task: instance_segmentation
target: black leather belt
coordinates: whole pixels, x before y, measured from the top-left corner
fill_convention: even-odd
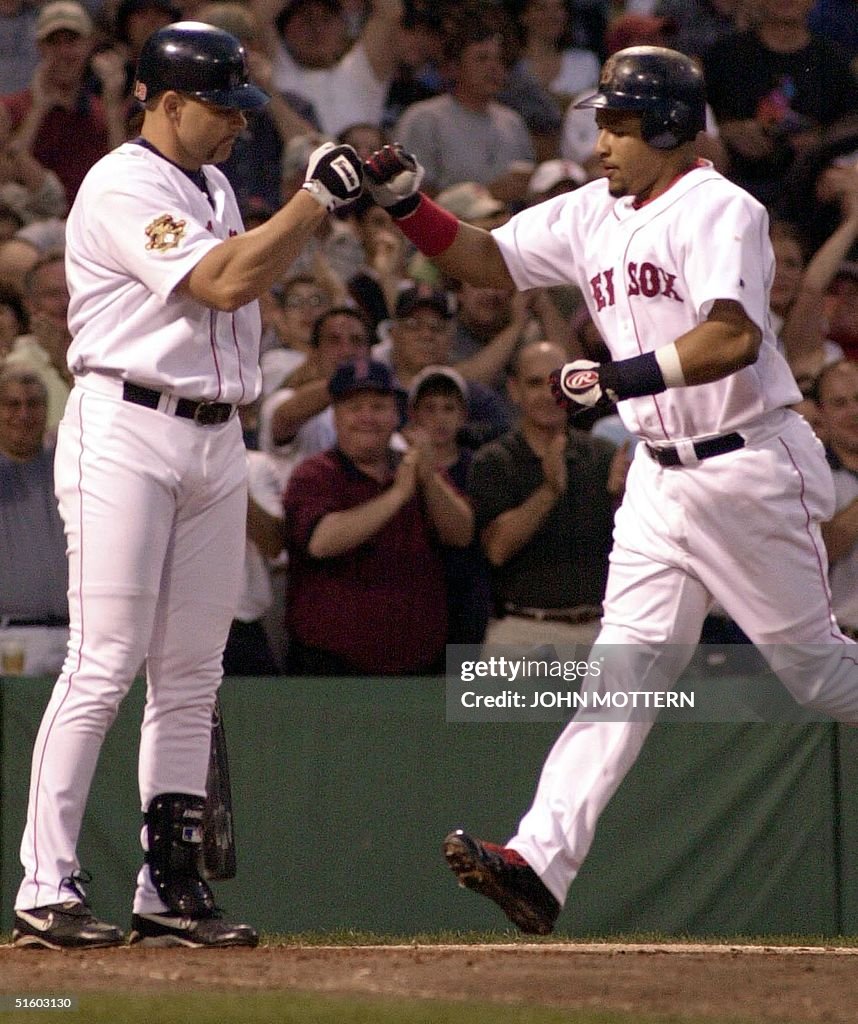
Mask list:
[[[0,627],[68,627],[69,621],[68,617],[51,616],[40,618],[8,618],[0,615]]]
[[[233,414],[235,407],[229,403],[196,401],[180,397],[176,402],[173,414],[179,417],[191,419],[199,425],[215,425],[225,423]],[[156,410],[163,396],[160,391],[125,381],[123,385],[123,400]]]
[[[504,614],[532,619],[537,621],[564,622],[570,624],[585,624],[601,618],[602,610],[600,606],[586,605],[564,608],[543,608],[521,607],[507,602],[504,606]]]
[[[692,448],[698,460],[704,460],[719,455],[738,450],[744,447],[746,441],[740,434],[736,432],[693,443]],[[646,448],[651,457],[663,467],[673,467],[683,465],[678,448],[673,446],[667,447],[656,447],[647,443]]]

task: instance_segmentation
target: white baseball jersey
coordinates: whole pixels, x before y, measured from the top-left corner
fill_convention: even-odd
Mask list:
[[[216,311],[174,290],[209,249],[244,230],[234,195],[223,173],[210,165],[202,170],[211,200],[181,169],[140,144],[126,143],[100,160],[87,174],[67,221],[66,270],[70,293],[69,324],[73,339],[67,357],[75,377],[91,372],[117,376],[141,385],[169,390],[184,398],[241,404],[252,401],[260,390],[259,349],[261,319],[257,302],[251,302],[232,313]]]
[[[138,773],[142,810],[160,793],[205,794],[213,704],[222,676],[223,647],[239,600],[245,558],[247,466],[240,422],[236,414],[213,424],[178,415],[177,397],[237,404],[253,400],[259,391],[260,315],[256,301],[232,313],[219,312],[179,292],[176,287],[206,253],[243,229],[232,188],[219,170],[208,166],[193,177],[142,145],[129,142],[99,161],[86,176],[68,219],[66,263],[70,295],[69,320],[73,338],[67,359],[76,379],[59,428],[54,480],[69,556],[69,650],[35,742],[27,822],[20,852],[25,872],[15,905],[23,909],[52,904],[75,895],[68,880],[78,869],[77,840],[101,742],[142,663],[146,665],[147,697],[141,732]],[[137,913],[161,913],[166,910],[145,864],[139,871],[133,906]],[[160,391],[167,400],[156,407],[133,401],[121,381]]]
[[[705,320],[715,300],[736,300],[763,333],[757,362],[712,383],[619,402],[624,424],[648,442],[682,452],[681,465],[663,467],[643,444],[637,446],[616,519],[601,630],[589,657],[603,661],[599,686],[620,691],[671,688],[688,661],[712,603],[717,601],[759,647],[791,693],[801,703],[853,723],[858,715],[858,649],[842,635],[833,616],[820,523],[833,513],[833,486],[821,445],[804,419],[786,407],[801,397],[776,343],[767,311],[774,264],[764,207],[705,164],[687,172],[656,198],[636,208],[633,197],[614,199],[603,179],[522,212],[493,234],[515,282],[522,289],[574,281],[582,289],[590,312],[615,359],[624,360],[669,344]],[[561,903],[590,848],[600,813],[636,759],[652,721],[574,720],[562,731],[546,760],[534,800],[509,844],[525,858]],[[743,444],[710,458],[699,458],[689,441],[740,432]]]
[[[523,211],[493,234],[516,285],[521,289],[575,282],[582,291],[590,313],[615,360],[632,357],[670,343],[705,320],[716,299],[736,300],[762,332],[763,340],[756,363],[713,383],[625,401],[618,406],[625,425],[634,433],[655,443],[713,436],[751,425],[761,414],[801,400],[788,365],[778,351],[769,318],[768,296],[774,269],[765,207],[706,164],[684,174],[665,192],[637,209],[633,197],[614,199],[602,179]]]

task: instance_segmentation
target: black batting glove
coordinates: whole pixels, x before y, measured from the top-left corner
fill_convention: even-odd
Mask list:
[[[350,145],[338,145],[328,142],[315,149],[310,155],[305,178],[302,188],[307,191],[328,211],[332,211],[357,199],[362,194],[364,183],[364,175],[363,166],[357,153]]]

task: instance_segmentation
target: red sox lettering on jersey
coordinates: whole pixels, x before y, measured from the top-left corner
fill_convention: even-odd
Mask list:
[[[613,199],[600,179],[524,211],[492,233],[516,285],[521,289],[575,282],[581,290],[591,316],[615,360],[630,358],[670,343],[705,320],[715,300],[736,300],[762,331],[763,339],[757,362],[716,382],[623,401],[618,409],[628,429],[652,442],[704,437],[730,432],[754,417],[797,400],[794,379],[778,348],[769,319],[767,289],[774,270],[765,208],[706,164],[686,172],[665,192],[639,207],[631,196]]]
[[[661,295],[679,302],[684,301],[676,291],[675,286],[677,275],[657,266],[650,262],[645,262],[639,266],[631,261],[626,267],[626,289],[629,296],[640,295],[650,299]],[[594,303],[598,312],[615,302],[614,278],[614,268],[608,268],[594,276],[589,282]]]

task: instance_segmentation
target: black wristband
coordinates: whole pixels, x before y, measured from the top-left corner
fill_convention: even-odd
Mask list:
[[[599,368],[599,380],[605,394],[613,401],[662,393],[667,387],[660,367],[654,351],[617,362],[601,364]]]
[[[418,191],[400,200],[391,206],[386,207],[387,211],[393,219],[401,219],[409,215],[415,211],[420,202],[421,197],[421,193]]]

